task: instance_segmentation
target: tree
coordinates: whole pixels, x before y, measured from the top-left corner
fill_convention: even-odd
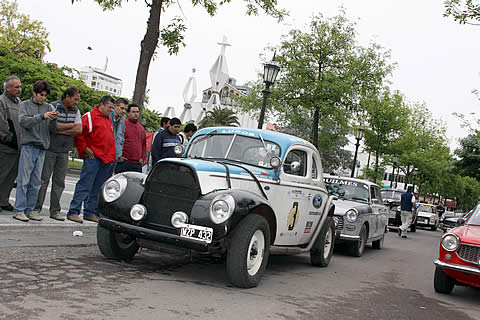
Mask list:
[[[235,112],[230,109],[226,108],[223,109],[217,106],[212,109],[212,110],[207,112],[206,116],[200,121],[199,126],[201,128],[207,127],[224,126],[238,126],[239,122]]]
[[[475,133],[471,133],[466,137],[459,140],[460,147],[455,150],[455,154],[457,155],[459,159],[456,163],[456,166],[463,175],[469,176],[480,180],[480,131],[477,130]]]
[[[480,5],[479,1],[475,0],[445,0],[444,3],[446,10],[444,14],[445,17],[453,16],[454,21],[457,21],[461,24],[480,25]]]
[[[31,20],[29,16],[21,13],[18,10],[18,4],[17,0],[9,1],[7,0],[0,3],[0,45],[6,46],[8,48],[15,54],[28,56],[40,59],[44,56],[46,50],[50,51],[50,44],[47,38],[48,37],[48,33],[42,22],[37,20]]]
[[[379,88],[394,67],[388,63],[389,54],[373,43],[367,48],[359,46],[356,41],[355,24],[349,21],[344,12],[332,18],[325,18],[321,15],[314,16],[305,30],[294,29],[282,37],[281,44],[266,51],[276,51],[276,60],[281,66],[280,74],[270,97],[267,114],[275,118],[278,125],[286,132],[295,134],[312,142],[325,159],[335,150],[343,148],[348,141],[345,137],[349,131],[356,114],[362,107],[359,102],[362,96]],[[242,110],[260,110],[263,85],[260,78],[248,96],[239,100]],[[346,159],[351,157],[351,152],[341,152],[328,165],[327,169],[332,170],[342,167]]]
[[[182,46],[185,46],[183,32],[187,29],[181,18],[176,17],[164,28],[160,30],[161,13],[178,1],[170,0],[145,0],[145,3],[150,10],[150,14],[147,23],[147,30],[141,44],[140,56],[137,71],[133,98],[133,102],[142,108],[146,90],[149,67],[152,59],[159,44],[159,39],[161,45],[165,46],[170,54],[177,54]],[[247,8],[246,13],[249,15],[257,15],[259,10],[262,9],[268,14],[281,20],[287,13],[283,10],[277,9],[277,0],[245,0]],[[219,6],[232,2],[229,0],[191,0],[193,6],[203,6],[209,15],[214,16]],[[101,6],[103,10],[113,10],[118,7],[121,7],[123,3],[128,2],[128,0],[93,0]],[[76,1],[81,0],[71,0],[72,4]]]

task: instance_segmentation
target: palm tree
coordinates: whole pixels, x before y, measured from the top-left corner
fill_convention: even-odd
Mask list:
[[[223,109],[216,105],[212,110],[207,112],[206,116],[200,121],[199,126],[201,128],[219,126],[239,126],[240,124],[236,115],[235,112],[230,109],[226,108]]]

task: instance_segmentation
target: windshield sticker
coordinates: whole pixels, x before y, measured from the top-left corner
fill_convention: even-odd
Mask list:
[[[253,137],[255,136],[253,132],[251,132],[243,130],[235,129],[222,129],[220,132],[220,133],[225,134],[238,134],[245,135]]]
[[[321,207],[323,199],[322,198],[320,194],[316,194],[313,199],[313,203],[312,203],[314,208],[319,209]]]
[[[306,224],[304,231],[304,233],[310,233],[313,225],[313,221],[307,221]]]
[[[299,212],[298,207],[298,202],[294,202],[292,208],[291,208],[289,213],[288,216],[287,225],[288,223],[288,230],[291,231],[294,229],[298,221]]]
[[[297,190],[293,189],[295,190],[289,190],[288,193],[290,199],[302,199],[304,195],[302,190]]]
[[[324,182],[328,184],[332,184],[345,185],[356,187],[358,186],[358,183],[354,181],[344,180],[342,180],[334,178],[324,178]]]

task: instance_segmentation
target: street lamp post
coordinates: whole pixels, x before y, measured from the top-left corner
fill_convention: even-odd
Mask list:
[[[264,90],[262,90],[263,96],[263,101],[258,123],[258,129],[262,129],[263,126],[266,109],[267,98],[271,93],[269,89],[271,85],[273,85],[280,70],[280,66],[275,61],[275,53],[271,62],[264,64],[264,73],[263,78],[266,86]]]
[[[356,145],[354,157],[351,174],[351,177],[354,177],[354,175],[356,164],[358,152],[359,144],[360,146],[360,141],[363,137],[364,131],[363,127],[359,126],[358,126],[356,130],[355,136],[356,142],[355,147]]]
[[[417,176],[418,170],[416,167],[413,171],[413,192],[415,192],[416,174]]]
[[[395,156],[393,156],[392,159],[392,170],[390,182],[390,188],[394,187],[393,186],[393,182],[395,178],[395,169],[397,161],[397,157]]]

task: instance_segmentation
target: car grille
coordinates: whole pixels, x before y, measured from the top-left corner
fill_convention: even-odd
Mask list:
[[[343,216],[334,216],[335,226],[336,226],[336,230],[342,230],[344,225],[344,220]]]
[[[480,258],[480,247],[465,244],[461,244],[459,248],[456,253],[459,258],[464,261],[472,263],[477,264]]]
[[[181,164],[169,162],[162,162],[155,165],[147,179],[145,185],[145,191],[143,201],[148,213],[144,223],[171,228],[171,217],[174,212],[184,211],[189,217],[193,206],[200,194],[200,189],[195,172],[189,167]]]

